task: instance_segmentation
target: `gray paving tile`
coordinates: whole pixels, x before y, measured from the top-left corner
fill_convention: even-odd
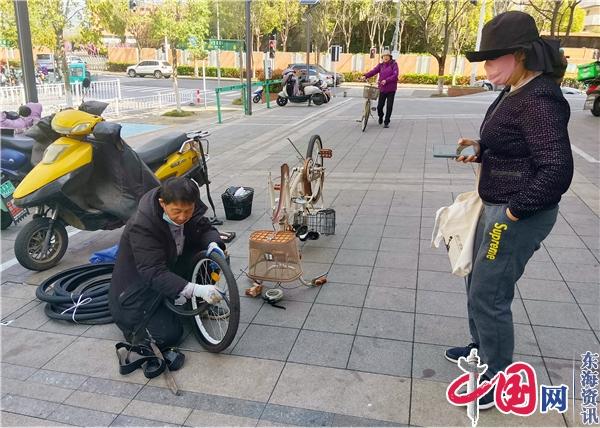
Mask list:
[[[379,251],[382,252],[395,252],[407,254],[411,254],[418,253],[419,249],[419,240],[415,239],[395,238],[391,238],[384,236],[381,240]]]
[[[366,299],[364,304],[365,308],[380,309],[392,310],[408,312],[414,312],[415,308],[415,290],[386,287],[379,287],[371,285],[368,290]]]
[[[193,409],[197,407],[199,401],[203,398],[204,394],[197,393],[183,390],[180,390],[180,395],[176,396],[168,389],[146,385],[141,390],[135,397],[136,400],[144,401],[148,402]]]
[[[412,358],[413,363],[412,368],[412,375],[413,379],[419,379],[430,380],[439,382],[443,382],[447,384],[463,373],[455,364],[445,359],[444,354],[448,347],[446,346],[415,343]],[[457,344],[456,346],[466,345],[466,340]]]
[[[40,369],[27,380],[33,382],[62,387],[62,388],[77,389],[83,384],[88,377],[85,376]]]
[[[419,257],[418,252],[381,252],[381,250],[378,254],[377,259],[375,266],[383,268],[399,268],[415,270],[417,269],[418,259]]]
[[[352,221],[352,226],[357,225],[385,225],[387,218],[387,210],[382,207],[374,207],[379,210],[371,212],[381,212],[385,209],[385,214],[361,214],[370,209],[374,208],[372,206],[368,206],[363,210],[364,207],[361,207]]]
[[[550,379],[553,385],[565,384],[570,386],[570,396],[573,396],[572,386],[573,384],[573,376],[575,381],[577,392],[574,392],[579,399],[579,393],[581,357],[576,355],[574,360],[560,359],[544,357],[543,359],[549,374]]]
[[[110,426],[113,427],[148,427],[179,426],[175,424],[170,424],[163,422],[157,421],[122,415],[118,415]]]
[[[464,318],[442,316],[436,315],[416,314],[415,338],[415,342],[419,342],[432,344],[443,345],[449,347],[465,345],[471,341],[468,325],[468,320]]]
[[[580,265],[597,265],[598,261],[591,251],[587,249],[579,248],[555,248],[549,247],[548,252],[552,258],[555,263],[574,263]]]
[[[416,269],[403,269],[398,266],[396,268],[378,267],[374,267],[370,283],[371,286],[386,287],[409,288],[413,290],[416,286],[417,273]],[[390,254],[388,253],[379,253],[382,254]]]
[[[338,251],[337,249],[333,248],[323,248],[315,247],[311,245],[306,245],[302,252],[302,260],[309,262],[332,263],[334,260]]]
[[[550,262],[534,262],[530,261],[527,265],[523,274],[523,278],[527,278],[549,280],[559,281],[563,280],[559,272],[554,263]]]
[[[585,249],[586,247],[583,241],[577,236],[573,234],[567,235],[563,235],[551,233],[543,242],[545,247],[550,248],[576,248]]]
[[[7,394],[0,401],[1,407],[3,411],[16,413],[28,416],[45,419],[60,405],[57,403],[53,403],[48,401],[23,397]]]
[[[322,331],[326,332],[350,334],[355,334],[358,324],[361,310],[358,308],[320,304],[315,304],[312,308],[307,318],[303,328],[309,330]]]
[[[373,266],[377,255],[377,251],[362,250],[344,249],[340,249],[335,259],[334,264],[339,265],[362,266]]]
[[[0,377],[21,380],[25,380],[30,376],[38,370],[31,367],[22,366],[3,362],[0,362]]]
[[[598,305],[590,305],[584,304],[586,305],[580,305],[581,309],[584,313],[584,314],[592,328],[600,333],[600,313],[598,309]]]
[[[68,404],[77,407],[91,409],[114,414],[120,414],[130,401],[130,399],[111,396],[81,391],[74,391],[68,398]]]
[[[198,394],[198,399],[196,403],[196,410],[216,412],[223,414],[254,419],[258,419],[264,410],[265,404],[261,402],[206,394]]]
[[[80,386],[79,390],[89,392],[124,398],[132,399],[139,392],[142,387],[142,385],[105,379],[90,377]]]
[[[398,226],[386,225],[382,235],[391,238],[419,238],[419,229],[414,227],[408,226]]]
[[[328,276],[328,281],[351,284],[368,285],[371,277],[373,267],[359,266],[333,265]]]
[[[451,272],[451,268],[449,260],[447,255],[421,254],[419,258],[419,270],[423,270],[443,272]]]
[[[8,317],[15,320],[10,324],[12,327],[16,327],[35,330],[39,328],[48,322],[48,318],[44,311],[45,303],[37,302],[30,302],[34,304],[30,308],[23,313],[17,316],[17,315],[21,311],[17,311],[14,315],[16,318],[12,316]],[[30,305],[25,306],[29,307]]]
[[[449,272],[445,272],[422,270],[418,271],[417,286],[418,290],[440,291],[444,292],[461,293],[466,293],[465,279],[458,277]]]
[[[394,423],[375,419],[361,418],[339,414],[335,414],[333,419],[332,426],[337,427],[383,427],[406,426],[402,424]]]
[[[246,331],[233,350],[231,354],[260,358],[264,358],[285,361],[289,354],[296,339],[299,330],[290,328],[286,328],[262,325],[251,324]]]
[[[432,291],[420,290],[417,293],[417,312],[426,314],[450,316],[463,317],[467,317],[466,295],[455,293],[445,293]]]
[[[384,224],[355,224],[357,225],[352,224],[348,231],[348,236],[374,236],[381,237],[384,233]]]
[[[568,287],[575,297],[576,301],[581,304],[600,305],[600,288],[597,284],[591,283],[587,283],[571,282],[571,281],[567,283]]]
[[[557,302],[565,302],[574,303],[575,301],[570,291],[565,282],[561,281],[553,281],[525,278],[521,278],[517,285],[521,298],[526,299],[550,301]]]
[[[263,305],[264,301],[259,296],[255,298],[242,296],[240,298],[240,322],[249,323],[252,321]],[[239,291],[243,293],[243,289]]]
[[[316,303],[327,304],[331,304],[349,306],[362,307],[367,291],[367,287],[361,285],[327,282],[326,284],[320,287],[320,291],[316,299]]]
[[[25,299],[29,301],[35,299],[35,295],[36,287],[21,283],[22,282],[3,282],[0,286],[0,295],[2,298],[6,297],[22,299]],[[4,241],[4,235],[3,238]]]
[[[319,294],[322,287],[302,286],[298,286],[295,282],[287,285],[281,285],[280,289],[281,288],[284,294],[284,298],[287,302],[288,300],[309,303],[313,303]],[[329,286],[329,281],[326,285]],[[265,292],[263,289],[263,294]]]
[[[522,300],[533,325],[539,325],[580,329],[587,329],[587,323],[582,313],[577,304],[573,303],[550,302],[531,300]]]
[[[410,313],[371,309],[365,308],[362,313],[357,334],[363,336],[367,336],[390,339],[412,341],[413,335],[414,314]]]
[[[132,400],[122,412],[123,416],[124,415],[142,418],[181,425],[186,422],[189,416],[192,412],[192,408],[185,408],[163,404],[155,403],[151,405],[144,401],[138,400]]]
[[[408,408],[410,389],[409,380],[405,378],[315,366],[287,363],[285,368],[270,399],[270,403],[371,419],[375,419],[398,423],[408,423]],[[314,387],[319,384],[319,388]]]
[[[236,427],[251,427],[255,426],[259,420],[255,419],[223,414],[208,411],[194,410],[185,422],[184,426],[199,427],[223,427],[227,426]]]
[[[330,367],[345,368],[350,354],[354,337],[351,335],[347,335],[306,330],[302,330],[293,348],[288,360],[293,362],[324,366]]]
[[[40,368],[73,341],[75,338],[70,336],[9,327],[2,327],[2,361],[4,362]]]
[[[357,336],[354,343],[348,364],[349,369],[396,376],[410,377],[410,371],[412,359],[412,343],[408,342]]]
[[[43,427],[56,426],[67,426],[67,425],[47,420],[23,415],[19,414],[2,411],[0,411],[0,424],[4,427],[14,427],[18,426],[27,427],[38,427],[45,426]]]
[[[353,235],[348,234],[345,238],[340,248],[347,249],[370,250],[378,250],[381,240],[381,235],[370,235],[360,234]]]
[[[81,335],[85,337],[89,337],[119,341],[123,340],[124,338],[123,332],[113,323],[109,324],[95,325],[92,326]]]
[[[419,217],[421,214],[421,206],[416,207],[404,205],[395,205],[397,206],[392,205],[390,208],[389,215],[394,216],[405,217],[403,218],[414,216]]]
[[[597,284],[600,284],[600,264],[588,265],[584,265],[573,263],[563,263],[557,262],[557,267],[565,281],[586,282]]]
[[[514,352],[519,354],[536,356],[540,356],[541,352],[538,345],[532,329],[531,325],[523,324],[514,324],[514,328],[515,344]]]
[[[587,351],[598,352],[600,347],[596,338],[590,330],[579,330],[553,327],[539,326],[533,326],[534,331],[540,347],[543,357],[548,357],[570,359],[577,358],[578,355]]]
[[[279,305],[286,307],[286,310],[274,307],[268,304],[263,305],[256,317],[254,318],[253,323],[284,327],[297,328],[301,328],[311,308],[311,303],[282,300]]]
[[[109,426],[113,421],[117,415],[110,413],[87,409],[61,404],[48,417],[48,419],[72,425],[83,426]]]
[[[390,214],[387,219],[385,224],[388,226],[392,226],[411,227],[417,229],[421,227],[421,220],[420,216],[405,216],[393,214]]]
[[[32,303],[30,299],[24,299],[9,297],[3,297],[0,301],[0,311],[3,320],[7,320],[14,319],[21,315],[28,310],[31,309]],[[33,306],[37,305],[34,301]],[[18,311],[23,308],[24,310]]]
[[[331,426],[334,416],[332,413],[316,411],[292,407],[272,404],[268,404],[266,407],[261,419],[284,424],[291,424],[301,426]]]
[[[12,379],[3,379],[1,387],[2,394],[3,393],[36,399],[61,403],[73,392],[73,390],[47,385],[34,383],[27,381],[23,381]]]

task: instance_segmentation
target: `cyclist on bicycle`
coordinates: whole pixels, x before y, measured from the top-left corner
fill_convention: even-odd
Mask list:
[[[378,100],[377,110],[379,119],[378,124],[384,124],[384,128],[389,128],[390,120],[396,91],[399,72],[398,65],[393,59],[389,50],[384,50],[381,55],[383,61],[362,76],[362,81],[379,73],[379,88],[380,92]],[[384,117],[384,103],[386,105],[385,120]]]

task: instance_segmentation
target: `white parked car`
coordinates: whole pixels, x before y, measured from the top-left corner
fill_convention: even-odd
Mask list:
[[[581,95],[585,93],[583,92],[578,89],[570,87],[564,86],[562,86],[561,89],[564,95]]]
[[[127,75],[132,78],[138,76],[142,77],[148,75],[152,75],[156,78],[159,79],[163,77],[168,78],[172,75],[173,69],[171,65],[166,61],[154,60],[145,60],[127,68]]]

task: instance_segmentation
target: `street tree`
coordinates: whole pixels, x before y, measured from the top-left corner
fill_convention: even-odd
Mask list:
[[[142,59],[141,50],[144,48],[157,48],[161,43],[161,38],[155,30],[155,23],[157,15],[157,7],[153,5],[148,5],[150,6],[139,7],[135,10],[128,10],[126,14],[126,31],[132,35],[136,39],[137,57],[138,61]]]
[[[350,52],[350,46],[352,39],[353,29],[357,22],[357,20],[360,10],[364,7],[364,3],[353,0],[339,0],[338,20],[340,24],[340,28],[346,48],[346,52]]]
[[[251,28],[254,39],[253,47],[255,51],[261,51],[261,44],[263,35],[270,33],[274,29],[281,27],[282,19],[279,8],[277,6],[277,2],[272,0],[255,0],[251,2]],[[238,18],[238,26],[239,24],[239,16]]]
[[[333,41],[339,34],[340,26],[337,17],[337,12],[339,11],[340,1],[338,0],[321,0],[312,16],[313,33],[313,37],[318,47],[326,51],[329,51]]]
[[[583,27],[583,22],[585,18],[585,11],[579,6],[582,0],[529,0],[525,11],[533,16],[540,31],[548,31],[551,37],[558,37],[561,32],[568,36],[571,32],[580,31]]]
[[[274,4],[276,13],[280,18],[277,29],[278,29],[280,39],[283,53],[287,51],[288,38],[291,30],[295,28],[300,23],[300,5],[298,1],[279,0],[275,0]]]
[[[0,40],[3,40],[8,47],[17,47],[17,31],[13,0],[0,0]]]
[[[34,44],[53,48],[54,55],[61,72],[65,89],[67,106],[72,106],[72,90],[69,80],[69,71],[66,57],[65,42],[65,31],[74,27],[75,23],[82,20],[85,6],[79,2],[72,0],[29,0],[28,3],[32,33],[32,37],[35,41]]]
[[[183,48],[187,46],[191,38],[195,39],[196,43],[202,45],[207,34],[209,22],[209,10],[206,0],[165,0],[157,10],[154,25],[155,34],[168,40],[170,44],[172,59],[173,72],[172,77],[174,90],[176,98],[176,107],[177,111],[181,112],[181,100],[178,88],[177,71],[178,62],[177,55],[177,47]]]
[[[470,0],[457,0],[453,1],[437,0],[412,0],[406,2],[406,11],[412,16],[416,23],[426,49],[436,60],[438,64],[438,92],[441,94],[443,90],[443,78],[446,60],[448,55],[450,44],[450,36],[455,30],[460,18],[470,5]]]
[[[84,43],[90,42],[96,44],[100,43],[103,32],[107,32],[120,38],[124,42],[127,25],[128,4],[126,0],[86,0],[85,6],[84,18],[80,24],[79,37],[80,41]]]

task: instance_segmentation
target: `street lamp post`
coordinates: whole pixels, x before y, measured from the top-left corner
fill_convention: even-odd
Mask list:
[[[250,24],[251,16],[251,0],[246,0],[245,7],[246,29],[246,100],[245,98],[246,106],[246,115],[252,115],[252,96],[251,98],[252,90],[252,71],[252,52],[253,48],[252,44],[251,23]]]
[[[486,5],[486,0],[482,0],[481,5],[480,15],[479,19],[477,37],[476,42],[476,46],[475,50],[478,51],[480,47],[482,35],[482,31],[485,19]],[[477,68],[477,64],[472,64],[471,67],[470,86],[474,86],[476,79]]]
[[[397,4],[396,19],[395,26],[395,30],[393,35],[392,48],[392,56],[397,59],[399,54],[399,50],[400,28],[401,6],[400,0],[396,0]]]
[[[14,0],[14,6],[17,24],[18,36],[18,43],[21,57],[24,89],[27,102],[38,102],[37,89],[35,79],[35,70],[33,56],[28,9],[27,1]]]

